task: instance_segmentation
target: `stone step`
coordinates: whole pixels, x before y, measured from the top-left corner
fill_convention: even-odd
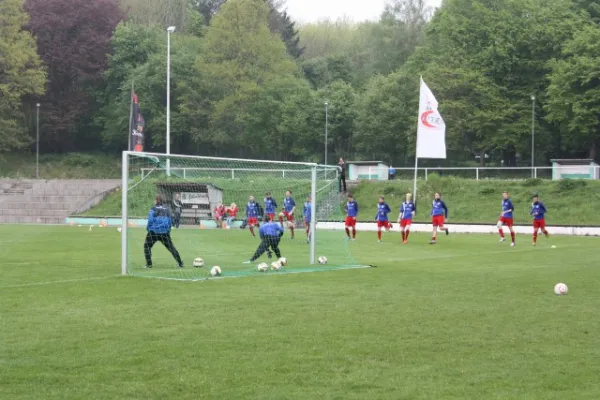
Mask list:
[[[24,208],[22,209],[0,209],[0,215],[11,216],[33,216],[56,217],[66,217],[72,214],[72,210],[56,209],[28,209]]]
[[[4,210],[22,209],[33,210],[53,209],[54,210],[74,210],[83,203],[81,202],[28,202],[4,202],[0,203],[0,213]]]
[[[64,218],[54,217],[49,217],[27,216],[8,216],[0,215],[0,223],[25,224],[64,224],[65,221]]]

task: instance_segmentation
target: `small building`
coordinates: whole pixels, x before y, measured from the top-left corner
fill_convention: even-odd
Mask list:
[[[569,179],[600,179],[600,169],[599,164],[595,163],[593,159],[552,159],[552,180]]]
[[[359,180],[363,179],[372,180],[388,180],[389,178],[388,171],[389,173],[389,164],[379,161],[346,161],[348,171],[347,176],[347,180]]]
[[[212,212],[216,207],[218,203],[222,203],[223,199],[223,190],[211,184],[203,183],[156,183],[157,189],[157,193],[163,195],[172,203],[175,194],[179,194],[182,205],[181,224],[198,224],[202,220],[212,220]]]

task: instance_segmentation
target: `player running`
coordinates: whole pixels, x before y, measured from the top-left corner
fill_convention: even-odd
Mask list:
[[[294,200],[291,196],[291,190],[287,190],[283,202],[283,212],[279,216],[280,223],[283,228],[283,222],[284,216],[288,223],[291,235],[291,239],[294,239],[294,228],[295,224],[294,215],[296,204]]]
[[[245,213],[247,218],[247,224],[252,235],[255,237],[254,228],[259,226],[258,219],[259,209],[258,205],[255,200],[254,196],[250,196],[247,204]]]
[[[267,192],[265,193],[264,204],[265,206],[264,211],[265,221],[271,222],[274,221],[277,204],[274,198],[271,197],[271,192]]]
[[[312,210],[311,197],[307,195],[307,199],[304,204],[303,213],[305,227],[306,235],[306,239],[307,243],[310,243],[311,237],[310,225],[311,223]]]
[[[506,225],[510,231],[511,239],[511,247],[515,247],[515,233],[513,229],[513,219],[514,207],[512,202],[507,191],[502,192],[503,199],[501,204],[502,210],[499,220],[497,224],[498,229],[500,237],[500,242],[506,241],[503,230],[503,226]]]
[[[533,246],[535,246],[537,241],[538,234],[538,230],[541,230],[544,235],[548,238],[549,234],[546,228],[545,218],[545,214],[547,210],[544,205],[540,200],[539,202],[539,197],[537,194],[532,197],[532,202],[530,214],[534,217],[533,224],[534,231],[533,236]]]
[[[389,222],[388,215],[391,211],[389,204],[385,203],[384,196],[380,196],[379,198],[377,215],[374,217],[377,222],[378,233],[377,231],[378,238],[378,242],[381,242],[382,232],[382,228],[385,228],[387,232],[393,227]]]
[[[432,213],[431,211],[433,229],[431,242],[430,240],[429,244],[436,244],[437,231],[445,231],[446,235],[449,235],[449,230],[444,225],[448,217],[448,209],[441,197],[439,193],[435,193],[433,202],[432,203]]]
[[[345,207],[345,211],[347,216],[345,222],[345,229],[348,239],[355,240],[356,236],[356,227],[357,215],[359,211],[358,203],[354,200],[353,196],[350,192],[347,196],[348,201]],[[350,227],[352,230],[352,236],[350,233]]]
[[[402,243],[406,244],[407,242],[413,217],[415,216],[416,210],[416,206],[412,199],[412,194],[407,192],[406,197],[406,201],[402,203],[398,220],[399,225],[400,224],[402,236]]]

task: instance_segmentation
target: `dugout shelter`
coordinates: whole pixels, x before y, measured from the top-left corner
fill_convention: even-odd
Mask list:
[[[600,179],[600,166],[591,159],[552,159],[552,180],[569,179]]]
[[[216,209],[217,204],[223,202],[223,190],[215,185],[208,183],[156,183],[158,195],[163,195],[171,205],[175,194],[180,194],[180,199],[183,206],[182,210],[181,219],[181,224],[197,224],[202,220],[207,220],[212,218],[212,210]]]

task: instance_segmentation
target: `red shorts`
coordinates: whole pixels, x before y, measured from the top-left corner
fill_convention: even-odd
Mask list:
[[[534,220],[533,223],[534,230],[543,229],[547,228],[546,227],[546,224],[545,219],[541,219],[539,220]]]
[[[271,222],[274,220],[275,216],[275,214],[273,213],[265,213],[265,220],[267,220]]]
[[[250,225],[258,225],[258,221],[257,217],[248,217],[247,224]]]
[[[379,229],[383,227],[383,228],[388,229],[390,229],[391,225],[389,222],[390,221],[377,221],[377,226]]]
[[[445,219],[443,215],[435,215],[437,216],[432,216],[432,224],[434,227],[443,226],[444,226],[444,219]]]
[[[400,224],[401,228],[404,228],[411,225],[412,223],[412,219],[402,219]]]
[[[513,218],[501,217],[500,216],[499,222],[500,222],[504,225],[508,227],[513,227]]]
[[[289,213],[285,211],[283,212],[285,219],[286,217],[287,221],[292,222],[294,221],[294,215]]]
[[[345,224],[346,227],[355,227],[356,225],[356,217],[348,217],[350,216],[346,217]]]

